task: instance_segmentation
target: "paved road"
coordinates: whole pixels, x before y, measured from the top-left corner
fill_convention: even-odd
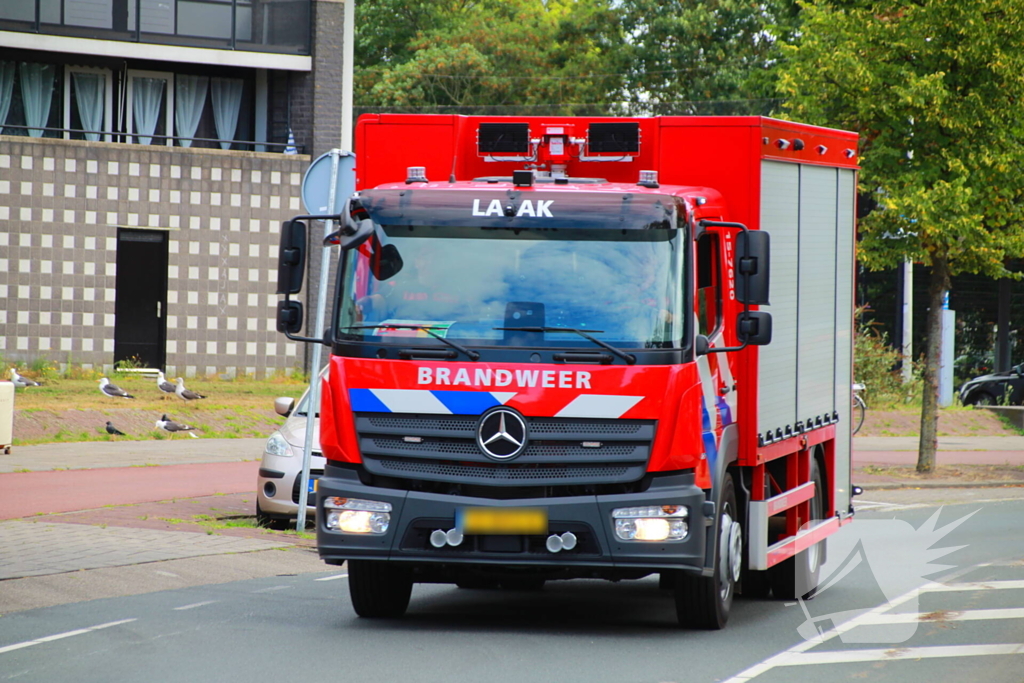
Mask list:
[[[811,603],[788,605],[770,600],[741,600],[725,632],[689,632],[674,627],[671,601],[654,579],[616,584],[594,581],[555,583],[538,592],[473,591],[444,586],[416,586],[409,614],[402,620],[364,620],[352,615],[344,571],[280,576],[74,604],[18,613],[0,619],[0,678],[24,681],[74,680],[78,683],[136,681],[142,671],[150,681],[269,680],[338,672],[352,680],[475,683],[589,682],[594,683],[703,681],[814,682],[840,679],[940,683],[982,680],[993,683],[1019,683],[1024,664],[1024,539],[1018,531],[1024,500],[945,507],[934,524],[945,537],[927,531],[936,507],[891,508],[864,513],[841,533],[855,536],[833,545],[825,572],[850,565],[852,556],[866,558]],[[952,566],[929,575],[926,592],[911,595],[904,587],[923,583],[920,563],[929,547],[964,547],[934,561]],[[810,623],[822,626],[825,636],[809,643],[799,632]],[[907,547],[918,564],[904,562]],[[846,625],[833,632],[833,619]]]

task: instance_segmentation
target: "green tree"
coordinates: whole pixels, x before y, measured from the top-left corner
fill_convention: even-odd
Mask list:
[[[636,109],[658,114],[720,113],[727,114],[767,113],[774,107],[776,70],[781,42],[793,39],[799,20],[796,0],[765,0],[759,3],[743,0],[623,0],[619,5],[629,59],[625,96]],[[731,109],[725,102],[735,103]]]
[[[881,206],[861,221],[859,259],[870,269],[892,267],[908,257],[930,266],[927,331],[918,472],[933,471],[937,441],[939,353],[942,302],[952,274],[977,273],[997,278],[1015,276],[1004,267],[1008,258],[1024,256],[1024,176],[1018,169],[1024,154],[1024,5],[1018,0],[820,0],[803,4],[802,40],[797,46],[788,46],[779,86],[793,118],[860,131],[861,193],[871,193]]]
[[[563,113],[572,113],[574,106],[605,101],[607,93],[621,90],[622,57],[616,57],[620,36],[616,13],[610,9],[610,0],[503,0],[416,2],[389,0],[357,4],[357,46],[356,101],[358,106],[389,107],[469,107],[548,104],[561,105]]]

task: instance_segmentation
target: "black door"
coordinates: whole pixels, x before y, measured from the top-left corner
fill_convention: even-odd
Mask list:
[[[114,362],[129,361],[148,368],[164,369],[166,329],[165,317],[167,286],[168,250],[167,233],[161,231],[118,229],[114,346]]]

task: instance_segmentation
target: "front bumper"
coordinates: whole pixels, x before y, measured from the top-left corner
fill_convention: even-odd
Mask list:
[[[298,482],[301,472],[301,458],[276,456],[264,453],[257,479],[257,500],[262,512],[271,516],[296,518],[298,512]],[[310,479],[317,479],[322,474],[324,459],[318,456],[312,458]],[[314,515],[316,511],[316,493],[309,493],[307,499],[307,515]]]
[[[320,558],[333,565],[349,559],[361,559],[453,564],[624,569],[686,569],[701,571],[705,556],[706,519],[703,515],[704,491],[695,485],[692,473],[656,477],[649,489],[641,493],[501,500],[437,494],[364,486],[355,470],[328,465],[318,484],[317,544]],[[547,536],[466,536],[461,545],[436,548],[429,543],[431,531],[453,529],[457,509],[470,506],[511,507],[545,507],[549,521],[549,535],[570,531],[579,539],[575,548],[552,553],[544,547]],[[621,541],[614,534],[612,510],[617,508],[681,503],[689,509],[689,534],[678,542]],[[392,505],[391,522],[385,535],[346,534],[324,528],[323,499],[334,496],[388,502]]]

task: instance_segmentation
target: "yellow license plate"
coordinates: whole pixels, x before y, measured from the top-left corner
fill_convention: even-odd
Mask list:
[[[543,508],[510,508],[471,507],[459,509],[457,516],[457,526],[466,534],[517,535],[522,534],[537,535],[547,534],[548,530],[547,511]]]

